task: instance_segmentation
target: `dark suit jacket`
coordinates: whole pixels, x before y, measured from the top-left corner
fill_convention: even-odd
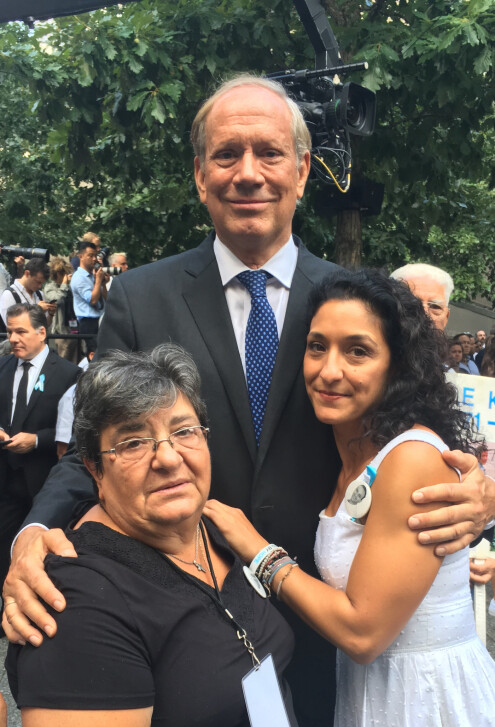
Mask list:
[[[198,248],[125,273],[113,280],[98,338],[98,356],[112,348],[127,350],[147,350],[162,342],[178,342],[192,354],[201,374],[203,396],[207,405],[211,428],[210,445],[212,460],[212,497],[243,509],[266,539],[285,547],[307,571],[316,574],[313,556],[313,548],[319,513],[330,501],[340,464],[331,429],[317,422],[305,391],[302,369],[306,332],[306,302],[312,284],[339,267],[314,257],[297,239],[299,251],[264,420],[260,446],[256,447],[245,378],[210,236]],[[285,610],[296,635],[296,655],[288,675],[299,711],[310,711],[310,718],[300,720],[301,725],[326,725],[332,722],[333,704],[334,661],[332,648]],[[65,527],[74,514],[74,503],[92,497],[92,483],[76,454],[68,453],[52,471],[25,522],[40,522],[52,527]]]
[[[211,235],[197,248],[137,269],[114,278],[98,340],[98,356],[109,349],[148,350],[161,342],[172,341],[180,343],[192,354],[201,374],[203,396],[206,401],[211,427],[210,444],[212,459],[212,496],[242,509],[269,540],[283,544],[308,570],[315,570],[312,553],[319,512],[330,501],[338,465],[338,459],[330,427],[321,425],[315,417],[305,391],[302,370],[306,331],[306,301],[313,283],[339,267],[314,257],[298,240],[299,252],[271,386],[259,449],[256,445],[244,374],[214,254]],[[29,520],[63,527],[70,517],[71,495],[67,485],[77,490],[76,480],[81,479],[79,497],[90,492],[82,483],[82,473],[76,460],[70,460],[58,467],[37,499]]]
[[[57,461],[55,441],[55,431],[58,402],[63,394],[76,380],[81,371],[77,366],[61,358],[55,352],[50,352],[40,373],[45,375],[44,390],[33,390],[26,411],[21,431],[36,434],[38,438],[38,447],[27,454],[9,453],[5,450],[0,450],[0,487],[7,486],[7,465],[14,469],[22,468],[28,488],[28,493],[31,498],[40,490],[50,470]],[[0,426],[8,432],[11,417],[13,382],[18,359],[13,355],[0,358]]]

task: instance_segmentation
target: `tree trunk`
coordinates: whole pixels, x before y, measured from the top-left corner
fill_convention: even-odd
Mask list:
[[[360,211],[359,209],[340,210],[337,217],[337,225],[335,241],[335,257],[334,262],[346,268],[353,269],[361,266],[362,246],[362,231]]]

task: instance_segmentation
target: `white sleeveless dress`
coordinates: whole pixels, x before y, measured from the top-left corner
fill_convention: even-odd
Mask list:
[[[427,595],[391,646],[369,665],[359,665],[341,651],[337,650],[337,700],[334,727],[493,727],[495,723],[495,664],[476,634],[469,585],[469,555],[466,549],[446,557]],[[315,561],[323,581],[345,591],[350,568],[363,532],[363,526],[350,518],[342,501],[336,516],[328,517],[322,511],[315,544]],[[382,450],[372,464],[376,468],[387,453],[400,442],[414,440],[426,441],[442,451],[448,447],[439,439],[421,430],[410,430],[397,437]]]

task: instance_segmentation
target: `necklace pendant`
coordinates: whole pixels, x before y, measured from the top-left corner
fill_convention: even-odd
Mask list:
[[[197,569],[199,572],[203,572],[205,573],[207,572],[205,568],[198,562],[195,560],[194,559],[193,564]]]

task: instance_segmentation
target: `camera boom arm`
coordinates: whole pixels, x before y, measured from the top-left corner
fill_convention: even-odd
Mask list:
[[[337,41],[319,0],[294,0],[294,4],[315,51],[315,70],[288,70],[271,73],[266,77],[283,84],[303,114],[312,138],[312,170],[317,177],[326,183],[333,184],[344,194],[350,187],[352,159],[349,134],[368,136],[373,133],[375,120],[376,106],[375,93],[355,83],[341,83],[340,78],[352,72],[366,70],[369,65],[364,62],[343,64]]]
[[[315,69],[324,69],[330,66],[337,66],[342,65],[342,61],[338,43],[330,25],[324,10],[319,0],[293,0],[297,11],[304,26],[315,51]]]

